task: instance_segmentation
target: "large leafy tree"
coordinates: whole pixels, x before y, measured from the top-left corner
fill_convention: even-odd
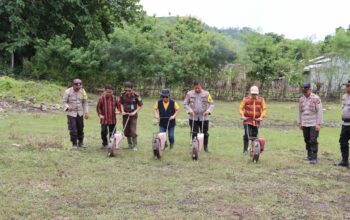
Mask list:
[[[108,34],[112,32],[115,27],[121,27],[126,23],[135,23],[140,20],[143,16],[142,6],[138,4],[138,0],[98,0],[94,1],[88,0],[47,0],[43,1],[11,0],[0,1],[0,51],[7,56],[12,53],[12,62],[22,63],[20,59],[13,60],[16,54],[19,58],[26,57],[31,57],[35,52],[35,45],[38,40],[43,40],[48,41],[56,35],[66,35],[71,41],[73,47],[87,46],[91,40],[107,38]]]

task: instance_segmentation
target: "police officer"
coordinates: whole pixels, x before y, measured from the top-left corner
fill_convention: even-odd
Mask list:
[[[298,124],[300,128],[303,132],[304,140],[306,145],[307,155],[307,160],[312,164],[317,164],[318,143],[317,138],[318,138],[320,129],[323,122],[323,114],[322,103],[320,97],[315,94],[311,93],[311,83],[304,83],[302,87],[303,96],[299,100],[299,117],[297,118]]]
[[[204,148],[205,152],[209,153],[208,146],[208,141],[209,133],[208,135],[209,125],[209,119],[208,117],[212,112],[214,108],[214,103],[212,98],[208,91],[203,90],[200,81],[196,80],[193,84],[194,89],[186,93],[184,103],[185,109],[189,116],[189,123],[191,130],[193,130],[192,138],[194,138],[197,134],[200,131],[204,133]],[[192,127],[193,124],[193,129]]]
[[[349,146],[348,142],[350,138],[350,81],[349,81],[345,84],[346,88],[346,92],[342,97],[342,122],[343,120],[342,127],[339,142],[340,143],[340,147],[342,158],[342,160],[336,165],[346,167],[350,168],[349,167]]]
[[[128,148],[136,151],[137,149],[137,135],[136,131],[137,127],[137,121],[138,115],[137,113],[141,110],[143,103],[140,95],[133,91],[133,84],[130,82],[126,82],[124,85],[124,90],[120,98],[121,110],[123,117],[123,126],[125,127],[124,134],[127,138],[128,142]]]
[[[82,81],[79,79],[73,79],[73,86],[69,88],[64,92],[63,99],[63,108],[67,115],[68,124],[68,128],[70,132],[70,139],[72,143],[72,148],[77,150],[77,147],[84,147],[83,141],[84,139],[84,130],[83,132],[84,124],[84,118],[88,120],[88,110],[87,95],[85,91],[82,87]]]

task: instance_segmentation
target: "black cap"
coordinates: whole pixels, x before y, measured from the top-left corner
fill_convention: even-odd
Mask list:
[[[170,90],[168,89],[162,89],[161,93],[160,94],[161,96],[165,96],[170,97]]]
[[[303,83],[302,88],[305,89],[310,89],[311,87],[311,83],[307,82],[305,83]]]

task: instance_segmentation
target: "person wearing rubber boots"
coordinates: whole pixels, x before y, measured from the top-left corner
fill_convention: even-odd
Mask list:
[[[63,99],[63,110],[67,113],[68,127],[70,134],[70,139],[72,143],[72,149],[84,148],[84,118],[88,120],[88,110],[87,95],[85,91],[82,87],[82,81],[79,79],[73,79],[73,86],[69,88],[64,92]]]
[[[194,138],[200,131],[204,133],[204,148],[205,152],[209,152],[208,146],[208,142],[209,132],[208,134],[209,126],[209,116],[212,112],[214,108],[214,102],[209,92],[202,89],[202,85],[201,85],[200,81],[196,80],[193,84],[193,90],[189,91],[186,95],[184,100],[184,104],[186,111],[189,116],[189,124],[192,132],[193,131],[192,138]],[[192,127],[193,124],[193,128]]]
[[[266,115],[267,111],[267,106],[263,97],[259,96],[259,88],[256,86],[252,86],[250,89],[250,95],[244,98],[243,99],[240,105],[239,111],[241,116],[241,118],[243,121],[244,130],[243,143],[244,144],[243,149],[243,154],[246,155],[248,154],[248,144],[249,142],[248,137],[248,133],[246,132],[249,132],[249,136],[253,137],[257,137],[258,135],[258,127],[263,119]]]
[[[345,84],[346,88],[346,92],[342,97],[342,122],[343,120],[340,136],[339,142],[340,144],[340,148],[342,159],[337,165],[340,166],[350,168],[349,165],[349,143],[348,143],[350,139],[350,81],[349,81]]]
[[[323,114],[322,103],[320,97],[315,94],[311,92],[311,83],[304,83],[302,87],[303,96],[299,100],[299,108],[297,121],[300,128],[303,131],[304,141],[306,145],[307,155],[307,159],[310,164],[316,164],[318,161],[317,155],[318,151],[318,142],[317,140],[321,126],[323,123]]]
[[[137,151],[137,126],[138,112],[141,110],[143,103],[140,95],[133,91],[133,84],[130,82],[126,82],[124,85],[124,90],[120,98],[121,110],[123,117],[123,126],[125,127],[124,134],[127,138],[128,144],[128,148]]]
[[[106,149],[108,144],[108,140],[107,136],[110,138],[115,127],[117,122],[117,119],[116,114],[120,114],[120,99],[118,96],[114,96],[113,94],[114,90],[113,86],[110,84],[106,84],[104,88],[104,92],[103,95],[99,97],[98,103],[96,108],[98,116],[100,119],[101,129],[101,133],[102,145],[101,149]]]
[[[160,94],[161,98],[155,103],[154,107],[154,111],[155,119],[156,117],[159,121],[159,132],[168,132],[168,136],[170,144],[170,149],[173,149],[175,139],[174,135],[176,123],[176,117],[180,111],[180,108],[177,102],[170,98],[170,90],[168,89],[163,89]],[[167,144],[164,146],[167,147]]]

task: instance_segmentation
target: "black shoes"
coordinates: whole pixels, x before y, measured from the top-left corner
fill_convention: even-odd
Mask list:
[[[347,161],[342,160],[338,163],[334,165],[350,168],[349,167],[349,162]]]

